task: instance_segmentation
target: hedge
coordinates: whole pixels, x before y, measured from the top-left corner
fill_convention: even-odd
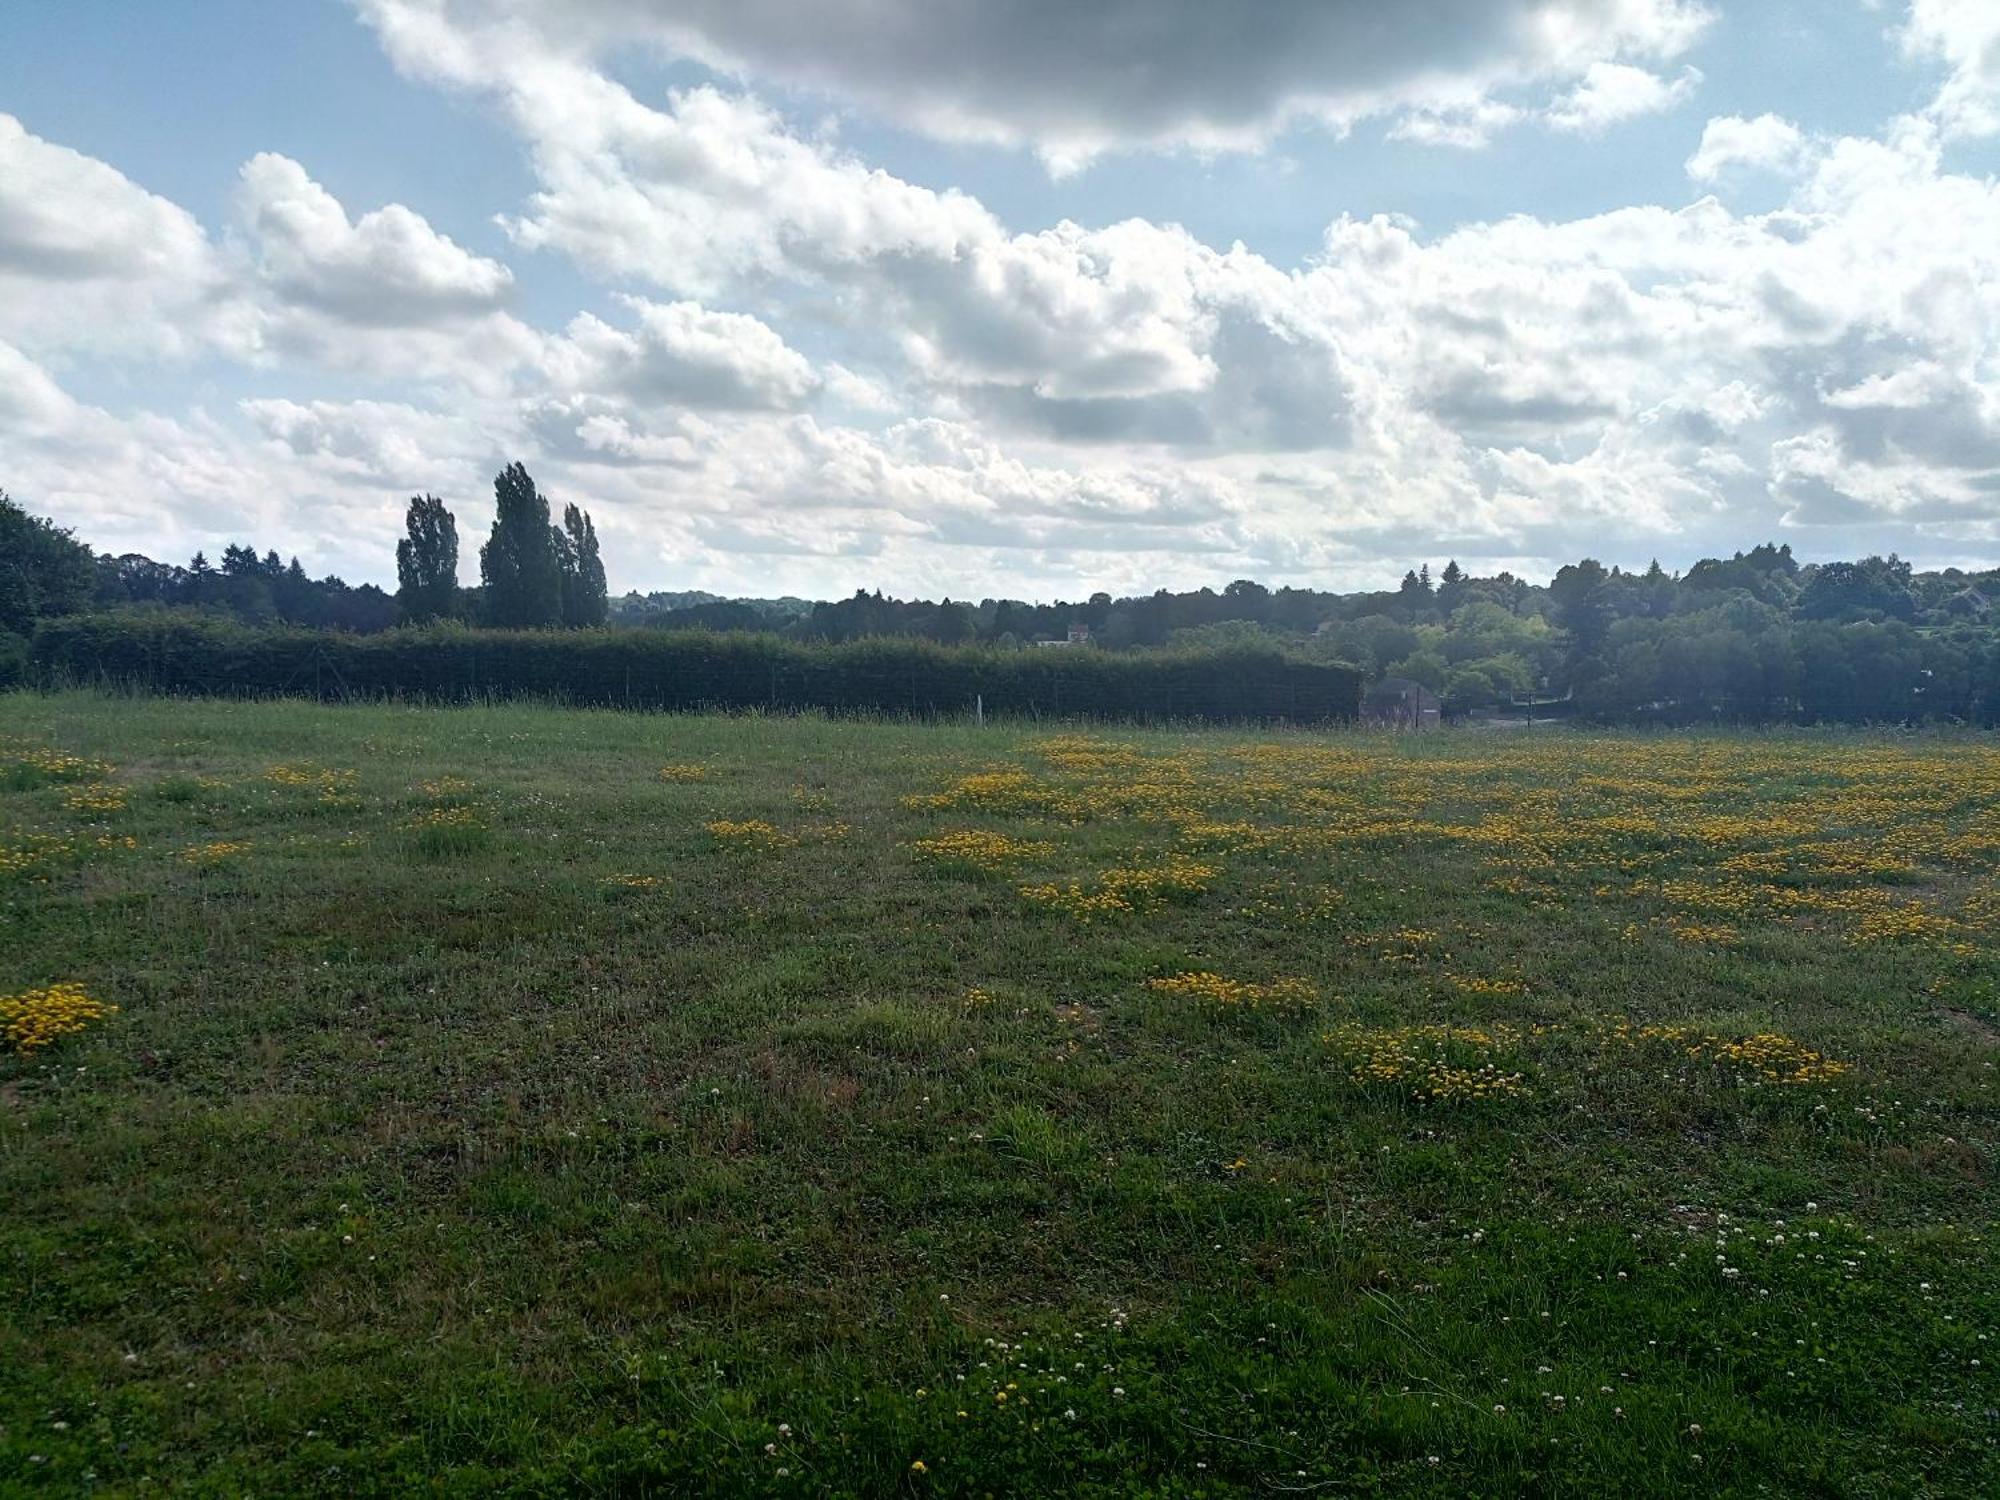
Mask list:
[[[289,628],[255,628],[204,617],[165,612],[61,617],[39,622],[32,644],[31,675],[37,684],[101,683],[171,694],[445,702],[529,698],[583,705],[673,710],[817,709],[837,714],[921,716],[970,713],[976,697],[996,716],[1121,720],[1316,721],[1351,719],[1358,713],[1363,674],[1351,667],[1308,662],[1253,647],[1191,652],[959,647],[897,637],[836,644],[801,643],[766,634],[615,628],[581,631],[499,631],[450,626],[400,629],[367,636]]]

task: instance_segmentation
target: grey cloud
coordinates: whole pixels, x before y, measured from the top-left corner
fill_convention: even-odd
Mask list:
[[[465,18],[526,20],[557,45],[601,48],[643,39],[677,54],[831,95],[945,137],[1030,142],[1061,162],[1103,147],[1138,145],[1238,146],[1253,143],[1299,119],[1342,124],[1404,106],[1456,108],[1496,86],[1581,78],[1612,57],[1670,57],[1689,45],[1709,15],[1695,0],[1269,0],[1250,9],[1205,0],[854,0],[455,0],[361,0],[384,30],[413,27],[427,9]]]
[[[1204,390],[1133,397],[1059,398],[1047,396],[1030,385],[992,384],[967,388],[964,394],[974,407],[1010,430],[1081,443],[1117,442],[1224,451],[1302,451],[1345,448],[1353,439],[1353,406],[1335,350],[1323,337],[1288,337],[1242,310],[1221,314],[1206,351],[1217,372]]]
[[[1463,369],[1431,389],[1424,398],[1424,408],[1453,425],[1471,432],[1493,434],[1523,429],[1540,430],[1573,426],[1607,419],[1617,414],[1617,405],[1570,384],[1558,389],[1542,389],[1517,393],[1506,388],[1495,373]]]

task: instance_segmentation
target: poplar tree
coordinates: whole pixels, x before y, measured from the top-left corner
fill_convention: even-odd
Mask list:
[[[562,601],[560,569],[546,501],[523,466],[515,462],[495,478],[496,514],[489,538],[480,551],[485,623],[502,627],[547,627],[562,623]]]
[[[562,564],[562,611],[564,624],[574,627],[591,627],[603,624],[608,616],[608,588],[592,518],[573,503],[566,506],[559,541],[558,554]]]
[[[457,600],[458,537],[454,518],[441,500],[427,494],[411,499],[406,518],[407,536],[397,543],[398,598],[406,619],[416,624],[453,616]]]

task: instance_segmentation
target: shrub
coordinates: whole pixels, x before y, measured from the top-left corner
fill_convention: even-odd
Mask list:
[[[442,701],[529,697],[580,705],[680,710],[819,710],[840,714],[907,715],[962,714],[980,697],[987,711],[1001,716],[1130,720],[1285,720],[1315,722],[1356,716],[1362,679],[1354,668],[1299,660],[1270,649],[1244,647],[1191,651],[1014,650],[888,638],[829,644],[791,642],[772,635],[629,629],[575,631],[479,630],[445,624],[363,636],[287,628],[255,628],[173,613],[65,617],[40,622],[32,646],[36,680],[104,681],[162,693]]]
[[[0,628],[0,691],[11,689],[22,685],[27,679],[30,661],[29,641],[24,637]]]

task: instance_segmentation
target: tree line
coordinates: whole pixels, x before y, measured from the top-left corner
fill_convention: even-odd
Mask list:
[[[836,643],[888,638],[1008,648],[1084,634],[1096,648],[1256,646],[1311,661],[1355,664],[1372,678],[1410,679],[1437,693],[1448,716],[1538,708],[1607,718],[2000,722],[2000,569],[1917,571],[1896,556],[1800,565],[1787,546],[1763,545],[1672,574],[1657,564],[1632,572],[1584,558],[1539,585],[1506,572],[1476,578],[1450,560],[1434,578],[1428,563],[1409,569],[1397,589],[1345,592],[1234,581],[1225,588],[1048,602],[899,599],[874,590],[838,600],[726,599],[698,593],[609,596],[590,515],[569,504],[558,525],[528,471],[513,463],[496,480],[493,528],[480,551],[480,585],[460,588],[457,524],[443,501],[426,494],[411,500],[397,551],[397,592],[308,577],[296,561],[231,545],[215,569],[200,554],[184,569],[137,556],[97,557],[65,532],[0,498],[0,635],[0,657],[20,657],[38,616],[170,604],[255,624],[293,624],[364,635],[402,625],[456,620],[477,628],[629,627],[771,634],[802,642]]]
[[[427,494],[411,498],[396,554],[397,590],[392,594],[368,582],[353,587],[337,576],[310,577],[295,555],[287,562],[275,551],[230,543],[215,563],[199,550],[186,565],[163,563],[138,553],[100,555],[55,524],[29,514],[0,490],[0,632],[25,638],[38,618],[87,610],[141,606],[190,608],[252,624],[286,624],[364,634],[447,619],[500,628],[592,627],[608,618],[608,588],[597,535],[590,514],[571,503],[553,525],[548,502],[524,467],[515,462],[495,479],[496,513],[489,537],[479,550],[481,585],[465,589],[458,583],[459,541],[455,518],[442,500]]]

